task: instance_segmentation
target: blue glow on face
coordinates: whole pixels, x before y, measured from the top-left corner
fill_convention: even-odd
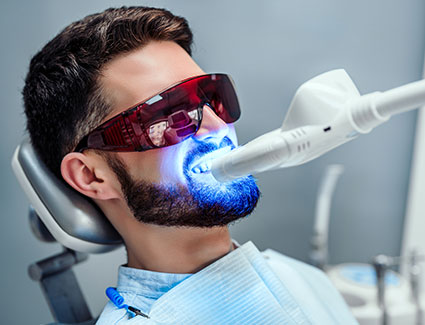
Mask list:
[[[257,203],[260,193],[253,177],[248,176],[237,179],[230,182],[222,183],[217,181],[210,172],[195,174],[191,169],[193,163],[199,160],[206,155],[225,147],[236,148],[228,137],[224,137],[219,146],[210,142],[197,142],[197,146],[187,153],[186,157],[183,164],[183,172],[187,181],[189,193],[193,196],[201,209],[206,210],[212,208],[221,210],[223,215],[232,215],[232,221],[251,213]]]
[[[176,151],[180,153],[174,162],[183,166],[182,170],[183,176],[186,180],[186,185],[171,183],[160,184],[134,179],[127,170],[126,166],[118,158],[107,156],[108,163],[117,176],[127,203],[135,218],[141,222],[165,226],[213,227],[226,225],[251,213],[256,206],[260,193],[253,177],[249,176],[226,183],[220,183],[208,172],[197,174],[189,170],[203,157],[221,148],[234,146],[229,138],[225,138],[219,146],[211,143],[195,141],[196,147],[188,151],[180,149]]]

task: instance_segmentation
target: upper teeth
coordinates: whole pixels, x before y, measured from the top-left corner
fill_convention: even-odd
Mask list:
[[[204,162],[196,166],[192,169],[194,173],[200,174],[198,173],[204,173],[210,170],[211,168],[211,161],[207,161],[209,162]]]
[[[212,164],[212,160],[231,151],[231,147],[229,146],[217,150],[213,152],[208,154],[202,158],[200,162],[197,162],[197,163],[192,169],[193,172],[197,174],[202,173],[209,172],[207,171],[211,170]]]

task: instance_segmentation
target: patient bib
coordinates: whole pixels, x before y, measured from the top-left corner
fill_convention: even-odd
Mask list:
[[[142,310],[148,313],[149,319],[139,316],[131,317],[123,310],[114,310],[110,304],[106,313],[99,324],[230,324],[327,324],[357,324],[341,297],[322,272],[312,267],[270,250],[263,255],[252,243],[248,242],[175,286],[158,298],[151,306],[150,310]],[[136,303],[133,307],[140,308],[137,303],[128,297],[128,304]]]
[[[154,303],[149,314],[151,321],[163,324],[312,324],[270,268],[262,255],[252,243],[249,242],[228,254],[219,260],[190,277],[165,294]]]

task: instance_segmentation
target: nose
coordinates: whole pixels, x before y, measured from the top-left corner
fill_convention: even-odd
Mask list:
[[[199,129],[195,135],[194,138],[198,140],[203,141],[211,138],[215,142],[220,143],[223,138],[229,133],[229,126],[219,117],[215,113],[208,105],[205,105],[203,109],[203,116],[201,124]]]

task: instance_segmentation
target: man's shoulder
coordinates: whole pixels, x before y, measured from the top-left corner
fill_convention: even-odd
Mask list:
[[[319,280],[327,286],[333,286],[327,276],[323,271],[318,268],[296,259],[283,254],[272,249],[266,249],[262,254],[270,267],[281,280],[286,280],[289,278],[291,279],[295,276],[309,282],[313,279],[315,281]]]
[[[299,271],[310,273],[310,272],[315,273],[324,274],[323,271],[311,265],[281,253],[272,249],[267,249],[261,252],[263,256],[272,268],[289,267],[295,269]]]
[[[334,306],[338,306],[343,309],[348,309],[341,295],[334,286],[325,272],[315,267],[303,262],[282,254],[272,249],[268,249],[262,252],[262,253],[268,264],[275,274],[284,285],[296,295],[301,292],[311,297],[315,297],[315,301],[311,301],[312,304],[318,301],[325,301],[332,302]]]

